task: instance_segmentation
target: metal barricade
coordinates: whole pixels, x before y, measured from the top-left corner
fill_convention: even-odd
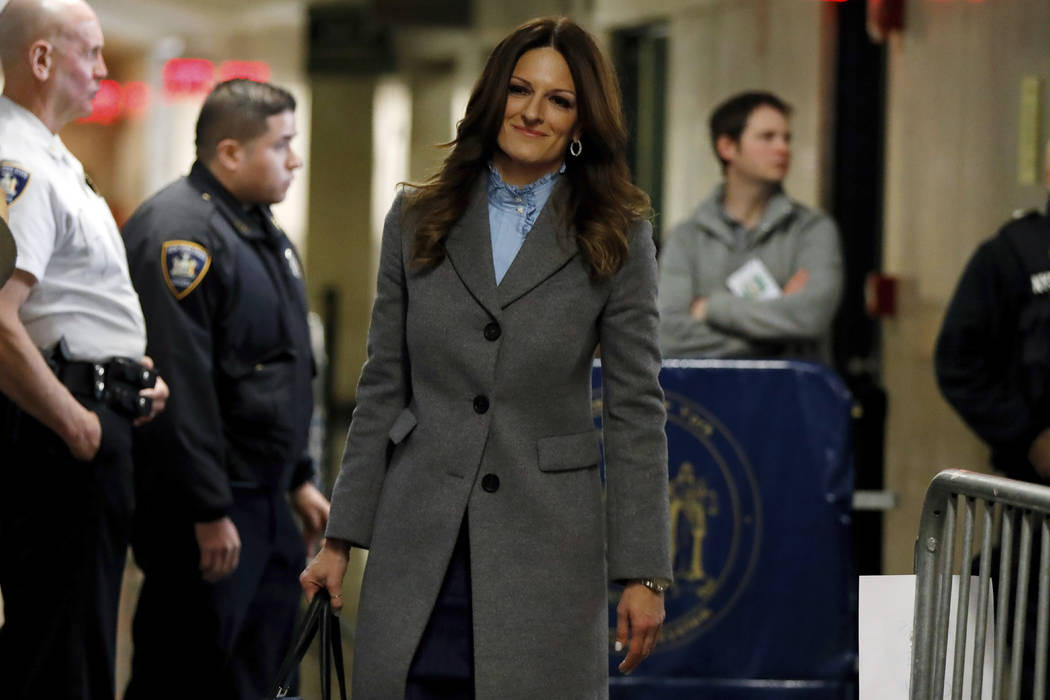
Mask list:
[[[943,699],[946,673],[950,673],[953,700],[963,699],[967,647],[972,649],[970,698],[979,699],[987,679],[983,679],[986,621],[993,576],[994,543],[998,545],[998,580],[995,586],[995,627],[992,700],[1021,699],[1022,661],[1032,664],[1032,698],[1046,697],[1048,620],[1050,596],[1050,487],[961,470],[947,470],[936,475],[926,493],[915,551],[916,586],[910,696],[914,700]],[[970,597],[970,573],[978,521],[980,553],[976,617],[973,640],[968,639],[968,612]],[[953,659],[947,659],[950,602],[953,574],[959,574]],[[1026,625],[1031,625],[1029,595],[1037,595],[1035,654],[1025,659]],[[1039,534],[1038,578],[1033,578],[1033,538]],[[1037,591],[1029,591],[1029,581],[1038,582]],[[955,543],[961,519],[961,543]]]

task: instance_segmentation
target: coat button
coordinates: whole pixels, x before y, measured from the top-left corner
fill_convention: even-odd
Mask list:
[[[484,337],[490,341],[495,341],[501,336],[501,326],[496,322],[491,322],[484,327]]]
[[[500,486],[500,479],[494,474],[489,473],[483,476],[481,484],[484,491],[491,493],[496,492]]]
[[[485,395],[479,395],[474,398],[473,407],[476,413],[481,414],[486,413],[489,407],[489,401]]]

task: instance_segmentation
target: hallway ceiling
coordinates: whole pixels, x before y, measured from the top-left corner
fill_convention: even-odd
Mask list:
[[[107,38],[123,43],[151,44],[165,37],[174,35],[185,38],[214,33],[233,33],[271,26],[301,23],[305,16],[306,0],[89,0],[99,17]]]

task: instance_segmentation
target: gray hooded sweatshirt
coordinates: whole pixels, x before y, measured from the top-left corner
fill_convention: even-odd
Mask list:
[[[660,257],[659,301],[661,350],[666,358],[789,358],[830,362],[830,326],[839,303],[842,289],[842,262],[838,229],[829,217],[795,202],[780,191],[771,198],[757,227],[748,230],[730,218],[723,208],[724,184],[718,186],[688,219],[670,231]],[[726,283],[729,276],[753,258],[762,262],[781,289],[800,268],[808,271],[808,280],[800,291],[773,299],[746,298],[732,293]],[[694,299],[708,297],[707,321],[696,321],[689,312]]]

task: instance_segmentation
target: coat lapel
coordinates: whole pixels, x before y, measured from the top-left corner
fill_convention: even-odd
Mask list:
[[[574,239],[564,223],[563,215],[569,192],[564,176],[555,188],[497,289],[499,306],[504,308],[531,290],[560,269],[578,253]],[[491,275],[492,264],[490,259],[489,270]],[[488,251],[491,259],[491,243]]]
[[[483,175],[477,178],[468,207],[464,214],[451,228],[445,242],[446,255],[456,273],[475,299],[494,317],[498,317],[500,308],[497,298],[489,219],[487,188],[487,178]]]

